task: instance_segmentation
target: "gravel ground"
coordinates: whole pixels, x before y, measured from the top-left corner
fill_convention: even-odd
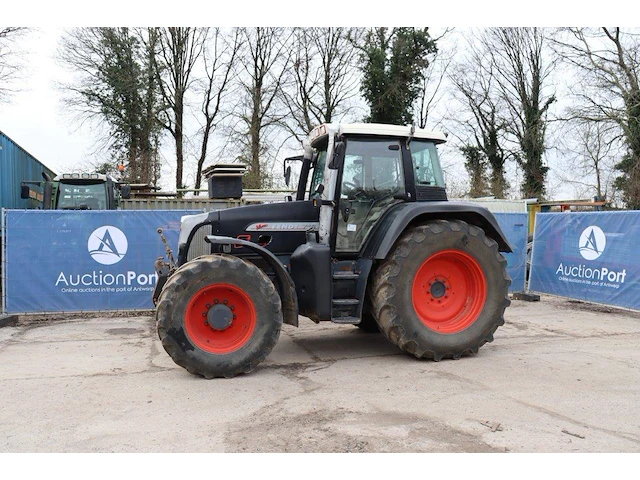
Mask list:
[[[284,326],[279,342],[266,361],[250,374],[232,379],[205,380],[191,375],[173,363],[157,339],[153,318],[147,315],[89,318],[21,319],[18,325],[0,328],[0,452],[640,452],[640,352],[640,314],[543,296],[541,303],[513,302],[506,312],[506,325],[497,330],[494,342],[483,347],[477,356],[439,362],[419,361],[400,352],[380,334],[367,334],[354,327],[329,324],[316,325],[301,317],[300,328]]]

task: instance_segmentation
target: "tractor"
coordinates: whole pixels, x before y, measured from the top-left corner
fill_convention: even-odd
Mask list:
[[[391,342],[408,354],[437,361],[476,354],[504,321],[504,311],[509,304],[508,289],[511,282],[502,253],[513,250],[493,216],[486,208],[470,203],[448,201],[436,146],[447,141],[444,134],[406,126],[375,124],[325,124],[314,128],[303,145],[304,154],[285,160],[285,179],[289,183],[292,161],[301,161],[297,193],[282,202],[238,207],[182,217],[176,261],[156,260],[158,279],[153,295],[158,333],[163,346],[175,362],[197,376],[230,378],[253,370],[268,355],[276,343],[283,323],[298,326],[299,314],[317,323],[324,321],[355,325],[366,331],[381,331]]]

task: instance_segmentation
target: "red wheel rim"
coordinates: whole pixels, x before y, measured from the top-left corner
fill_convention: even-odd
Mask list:
[[[205,351],[216,354],[224,354],[232,352],[240,348],[247,343],[254,331],[256,324],[256,312],[253,302],[243,289],[231,284],[219,283],[207,286],[198,291],[190,300],[186,308],[185,325],[187,334],[196,346]],[[217,328],[212,327],[209,313],[212,308],[224,310],[228,315],[230,324],[226,326],[217,325]]]
[[[451,249],[441,251],[427,258],[418,269],[412,285],[412,302],[417,315],[427,327],[439,333],[450,334],[459,332],[469,327],[477,319],[485,304],[487,293],[486,279],[483,271],[476,259],[464,251]]]

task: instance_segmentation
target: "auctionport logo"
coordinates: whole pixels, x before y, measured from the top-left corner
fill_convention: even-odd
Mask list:
[[[119,262],[126,255],[128,248],[128,242],[124,233],[116,227],[108,225],[100,227],[93,231],[89,237],[87,246],[89,254],[97,262],[104,265],[112,265]]]
[[[146,291],[152,291],[154,285],[157,281],[157,274],[139,273],[131,269],[124,272],[103,272],[103,270],[96,270],[88,271],[84,269],[79,272],[60,272],[55,283],[55,287],[61,287],[61,293],[112,293]],[[87,245],[88,252],[95,261],[103,265],[113,265],[121,261],[126,255],[128,248],[128,241],[126,236],[119,228],[109,225],[105,225],[94,230],[89,237]]]
[[[597,226],[588,226],[582,233],[579,239],[579,249],[581,256],[587,260],[595,260],[602,254],[606,246],[606,237],[603,231]]]
[[[625,282],[627,272],[624,268],[621,270],[613,269],[609,266],[604,266],[590,267],[585,264],[568,264],[560,263],[555,272],[559,281],[590,285],[600,287],[620,288]],[[584,229],[581,234],[578,241],[578,248],[581,255],[584,259],[589,261],[598,259],[604,251],[607,243],[605,234],[600,227],[592,225]]]

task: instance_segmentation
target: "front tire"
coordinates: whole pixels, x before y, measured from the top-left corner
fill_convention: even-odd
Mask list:
[[[407,229],[375,273],[370,291],[374,315],[383,333],[402,350],[419,358],[430,358],[438,361],[444,358],[459,358],[464,355],[475,354],[484,343],[492,341],[495,330],[504,323],[504,311],[509,304],[508,289],[511,282],[506,270],[506,259],[499,253],[497,243],[485,235],[482,229],[458,220],[439,220]]]
[[[263,271],[251,263],[237,257],[226,255],[208,255],[196,259],[185,264],[172,275],[165,285],[159,297],[156,313],[158,334],[163,346],[174,362],[192,373],[207,378],[224,377],[229,378],[252,371],[270,352],[278,339],[283,318],[280,298],[273,284]]]

